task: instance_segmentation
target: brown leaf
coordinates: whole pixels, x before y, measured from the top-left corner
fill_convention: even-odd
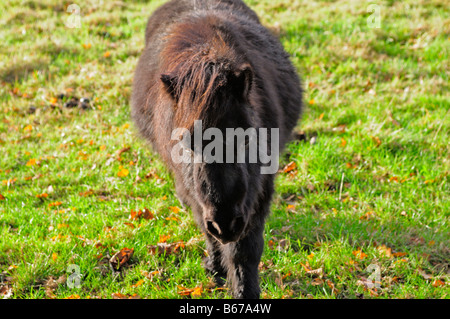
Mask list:
[[[281,239],[278,244],[277,249],[280,251],[284,251],[288,250],[290,243],[291,242],[287,239]]]
[[[0,297],[2,297],[2,299],[8,299],[12,297],[13,291],[11,286],[7,285],[3,286],[0,286]]]
[[[141,286],[144,282],[144,280],[140,280],[135,284],[130,287],[135,288]]]
[[[142,275],[148,279],[152,280],[155,276],[157,276],[161,274],[161,272],[157,270],[157,271],[150,272],[146,271],[141,271],[141,275]]]
[[[367,258],[367,254],[364,253],[360,250],[356,250],[358,251],[353,251],[352,254],[356,257],[357,257],[361,260],[365,258],[366,256]]]
[[[424,271],[422,269],[418,269],[418,272],[425,280],[429,280],[433,279],[433,276],[428,274]]]
[[[1,193],[0,196],[0,200],[5,200],[6,199]]]
[[[154,219],[154,216],[151,211],[146,208],[144,208],[142,212],[142,218],[147,219],[145,220],[149,220]]]
[[[444,284],[446,283],[441,280],[437,279],[433,282],[432,286],[435,287],[440,287],[446,285]]]
[[[376,143],[376,147],[379,147],[382,143],[382,142],[379,137],[373,136],[371,136],[372,140]]]
[[[170,239],[171,236],[169,235],[160,235],[158,243],[166,243],[168,239]]]
[[[285,173],[288,173],[296,169],[297,167],[296,163],[293,161],[291,162],[284,167],[282,171]]]
[[[147,220],[150,220],[155,218],[152,212],[146,208],[142,209],[144,210],[134,211],[133,209],[130,214],[130,219],[133,220],[137,220],[143,218]]]
[[[113,299],[141,299],[141,297],[140,296],[136,294],[130,295],[125,295],[121,293],[113,293],[112,295]]]
[[[64,275],[55,280],[52,275],[46,280],[44,284],[46,297],[50,299],[52,299],[56,298],[54,292],[57,288],[60,285],[65,283],[66,281],[66,276]]]
[[[117,158],[121,158],[119,157],[125,152],[129,151],[131,148],[129,147],[125,147],[118,151],[117,156]]]
[[[306,271],[306,275],[307,274],[313,277],[317,277],[321,278],[323,275],[323,269],[321,268],[317,268],[319,269],[309,270],[311,271]]]
[[[203,286],[199,286],[194,288],[186,288],[182,286],[178,286],[179,291],[178,292],[179,295],[184,296],[198,297],[201,296],[203,290]]]
[[[116,270],[125,265],[129,260],[132,256],[134,252],[134,248],[128,249],[130,248],[124,248],[121,250],[112,257],[111,258],[109,262]]]
[[[331,288],[333,294],[336,293],[340,292],[339,291],[337,288],[336,289],[334,284],[331,280],[327,280],[326,282],[329,288]]]
[[[149,251],[151,255],[160,254],[158,255],[170,254],[178,252],[181,249],[185,247],[185,246],[184,242],[180,241],[175,243],[168,244],[164,242],[161,242],[156,245],[150,246],[149,247]]]
[[[395,257],[402,257],[407,255],[407,253],[401,252],[396,252],[391,254]]]
[[[180,210],[180,208],[175,206],[171,206],[170,205],[169,210],[176,214],[178,214]]]
[[[391,258],[393,257],[392,253],[392,249],[384,245],[380,245],[382,246],[377,247],[377,249],[380,253],[381,254],[387,257],[387,258]]]
[[[316,278],[312,280],[311,283],[312,286],[319,286],[324,284],[324,281],[320,278]]]
[[[371,289],[374,287],[375,283],[375,282],[364,277],[360,277],[360,281],[359,279],[356,284],[358,286],[363,286],[364,288]]]
[[[312,269],[310,266],[308,261],[307,260],[305,264],[301,263],[300,263],[301,265],[304,269],[307,274],[309,272],[313,270]]]
[[[364,215],[360,217],[360,220],[369,220],[371,215],[375,214],[374,213],[373,211],[370,211],[368,212]]]

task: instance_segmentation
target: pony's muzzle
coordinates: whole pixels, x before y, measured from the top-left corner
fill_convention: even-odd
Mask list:
[[[238,216],[228,221],[222,221],[220,224],[212,219],[209,218],[205,219],[205,226],[207,231],[221,243],[225,245],[231,242],[235,242],[239,240],[242,234],[246,224],[242,216]]]

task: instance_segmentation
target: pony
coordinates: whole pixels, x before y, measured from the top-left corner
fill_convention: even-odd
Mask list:
[[[265,221],[269,214],[274,188],[275,174],[262,174],[260,168],[265,165],[262,160],[253,161],[173,161],[173,149],[180,141],[179,132],[193,134],[196,123],[201,123],[203,133],[212,128],[224,133],[228,129],[271,129],[265,139],[258,139],[258,146],[266,150],[279,154],[292,137],[292,132],[301,116],[303,95],[300,79],[288,55],[278,39],[260,23],[258,16],[242,0],[173,0],[159,7],[149,19],[145,32],[145,47],[140,57],[135,71],[131,101],[131,116],[140,135],[162,159],[174,178],[177,196],[182,204],[190,207],[197,225],[204,234],[208,255],[204,261],[204,267],[213,275],[218,286],[228,283],[234,298],[257,299],[260,295],[258,268],[263,251]],[[247,135],[242,142],[227,149],[227,156],[235,158],[248,148],[251,139]],[[204,142],[196,143],[185,142],[185,156],[192,159],[205,148]],[[278,133],[274,142],[272,133],[274,128]]]

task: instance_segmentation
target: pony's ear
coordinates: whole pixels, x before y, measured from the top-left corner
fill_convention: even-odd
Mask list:
[[[171,74],[161,74],[161,76],[160,78],[165,87],[165,88],[170,95],[174,98],[176,98],[176,89],[178,81],[176,76],[175,76]]]
[[[253,70],[250,64],[246,63],[240,65],[234,72],[232,81],[233,85],[236,90],[241,92],[244,99],[247,99],[249,95],[252,88],[252,86],[254,75]]]

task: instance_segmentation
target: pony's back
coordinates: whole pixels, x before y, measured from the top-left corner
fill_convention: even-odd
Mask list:
[[[132,115],[141,134],[152,142],[158,151],[163,152],[155,143],[155,128],[158,127],[158,134],[169,137],[174,127],[170,125],[158,126],[167,119],[174,117],[167,101],[162,100],[159,92],[161,88],[160,78],[175,61],[167,60],[167,48],[175,37],[185,37],[187,41],[178,47],[179,53],[196,45],[200,51],[212,46],[211,36],[206,32],[210,30],[223,38],[229,49],[235,51],[236,59],[245,60],[250,64],[255,73],[251,101],[261,120],[260,126],[269,128],[274,127],[280,128],[280,144],[281,148],[289,140],[291,132],[299,119],[302,102],[302,92],[296,71],[280,43],[268,30],[261,25],[255,13],[240,0],[175,0],[167,3],[155,11],[148,21],[146,32],[146,47],[136,70],[132,100]],[[193,38],[194,34],[189,34],[190,30],[205,31],[202,39]],[[155,109],[165,114],[155,116]],[[162,144],[166,144],[170,140],[166,139]],[[209,48],[213,51],[219,48]]]

